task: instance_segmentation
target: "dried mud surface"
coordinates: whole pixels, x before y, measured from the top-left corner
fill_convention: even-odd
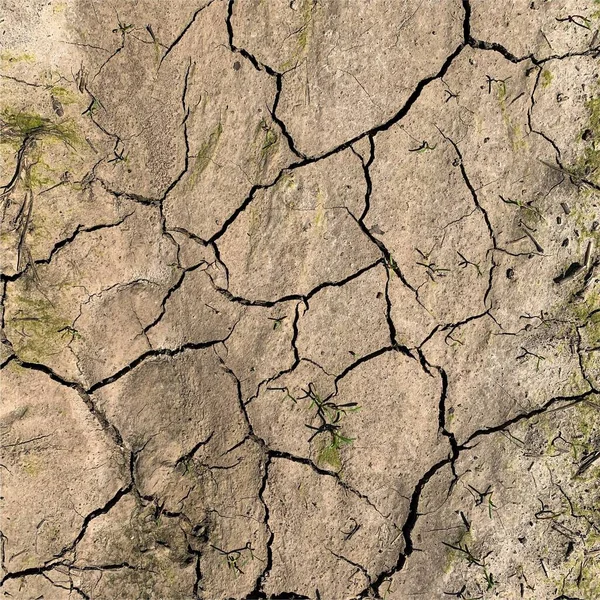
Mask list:
[[[0,0],[0,326],[0,598],[33,600],[192,599],[460,599],[597,600],[600,595],[600,8],[599,0],[172,0]]]

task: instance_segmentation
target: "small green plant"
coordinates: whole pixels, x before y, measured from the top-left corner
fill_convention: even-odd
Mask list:
[[[328,435],[328,441],[320,451],[318,455],[317,462],[321,464],[328,464],[339,470],[341,466],[339,450],[345,445],[350,444],[355,440],[341,433],[341,422],[343,417],[349,413],[360,409],[359,405],[354,402],[338,404],[331,400],[332,396],[323,399],[316,391],[311,382],[303,397],[310,399],[309,410],[316,409],[315,417],[320,421],[320,425],[316,427],[306,423],[306,427],[314,432],[309,439],[309,444],[319,435],[324,434]]]
[[[521,210],[530,213],[536,217],[536,218],[543,219],[543,215],[537,207],[533,206],[533,201],[526,202],[520,199],[519,200],[515,200],[508,198],[504,198],[501,194],[499,197],[503,203],[516,206]]]
[[[437,147],[437,143],[432,146],[425,140],[424,139],[420,145],[420,146],[410,149],[409,147],[409,152],[419,153],[423,153],[428,151],[432,151]]]
[[[198,151],[188,182],[188,186],[191,188],[195,186],[199,178],[211,162],[216,151],[223,129],[222,123],[219,120],[219,122],[209,135],[208,139],[202,144]]]
[[[129,33],[134,30],[134,25],[132,24],[123,23],[119,21],[117,27],[112,30],[113,33],[120,33],[123,37]]]
[[[473,496],[475,500],[475,505],[478,506],[482,505],[487,498],[487,503],[489,518],[493,520],[493,510],[497,508],[492,499],[493,493],[492,487],[488,486],[485,491],[482,492],[470,485],[468,485],[468,490]]]
[[[387,578],[383,580],[382,585],[387,584],[385,592],[383,592],[382,598],[383,600],[387,600],[389,594],[393,592],[392,587],[392,580],[391,578]]]
[[[282,323],[287,317],[287,314],[283,316],[278,318],[273,318],[269,317],[268,320],[273,321],[273,330],[277,330],[281,327]]]
[[[235,578],[240,574],[244,574],[243,567],[250,561],[255,559],[254,550],[250,541],[244,547],[231,550],[224,550],[212,544],[209,545],[222,555],[223,555],[228,568],[232,571]]]
[[[454,348],[456,348],[460,346],[463,346],[465,342],[462,340],[453,336],[453,331],[446,336],[445,340],[447,344]],[[452,341],[449,344],[448,340]]]
[[[444,545],[458,553],[461,556],[471,565],[478,566],[484,568],[485,566],[485,560],[490,553],[481,558],[478,557],[471,551],[466,543],[458,542],[456,545],[447,543],[448,542],[442,542]]]
[[[482,276],[482,272],[480,267],[479,264],[477,264],[467,259],[464,255],[457,251],[457,253],[462,261],[459,262],[459,266],[466,268],[470,265],[474,267],[476,270],[478,274],[478,276]]]
[[[488,572],[486,567],[483,568],[484,577],[486,581],[487,585],[487,591],[491,590],[495,586],[495,582],[493,574],[490,572]]]
[[[466,543],[459,542],[456,544],[450,544],[443,541],[443,544],[464,558],[468,562],[469,566],[475,566],[481,568],[487,587],[488,591],[494,588],[496,582],[492,573],[488,569],[486,561],[487,557],[491,554],[491,551],[482,557],[480,557],[473,553]],[[457,597],[462,598],[467,598],[463,595],[467,587],[463,587]],[[478,597],[483,599],[483,596]]]
[[[58,333],[62,333],[64,337],[65,336],[70,336],[71,340],[72,341],[76,339],[82,339],[82,336],[77,329],[70,325],[68,325],[58,330]]]
[[[552,74],[548,69],[544,69],[541,74],[542,87],[546,88],[547,87],[551,85],[553,79],[553,75]]]
[[[426,254],[417,248],[415,249],[419,254],[426,262],[417,262],[416,265],[422,266],[426,268],[426,272],[431,281],[436,282],[436,277],[444,277],[451,270],[449,269],[437,266],[435,262],[429,260],[431,252]]]
[[[397,271],[398,267],[397,263],[391,254],[390,254],[386,261],[386,266],[393,271]]]
[[[511,77],[507,77],[506,79],[502,80],[494,78],[488,75],[486,75],[487,82],[488,86],[488,93],[491,94],[492,90],[492,84],[497,84],[498,94],[498,100],[502,103],[506,100],[507,94],[507,82]]]
[[[541,362],[546,360],[545,357],[532,352],[523,347],[520,348],[524,352],[518,356],[517,355],[517,360],[525,361],[530,357],[536,358],[536,371],[539,371],[540,366]]]

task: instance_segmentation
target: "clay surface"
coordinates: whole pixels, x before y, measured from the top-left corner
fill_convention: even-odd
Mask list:
[[[600,594],[600,4],[597,0],[111,0],[0,0],[0,598],[8,600],[410,600],[599,600]]]

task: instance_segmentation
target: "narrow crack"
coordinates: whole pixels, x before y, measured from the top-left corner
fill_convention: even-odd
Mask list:
[[[338,392],[338,385],[348,374],[361,365],[387,353],[392,352],[398,352],[412,359],[415,359],[409,349],[400,345],[394,344],[394,345],[382,347],[368,354],[361,357],[345,368],[340,374],[336,376],[334,383],[336,396]]]
[[[478,438],[503,431],[515,424],[543,414],[553,409],[555,404],[564,404],[558,408],[563,408],[583,402],[597,393],[593,390],[589,391],[579,395],[568,397],[563,396],[552,398],[539,408],[518,415],[497,426],[481,429],[473,433],[465,442],[460,445],[451,441],[451,455],[432,466],[421,478],[415,487],[411,496],[409,513],[402,528],[405,545],[405,549],[400,555],[395,565],[389,569],[382,571],[369,587],[359,594],[359,598],[367,598],[371,592],[378,596],[381,586],[397,573],[403,569],[408,559],[415,550],[412,538],[412,533],[420,515],[418,510],[420,498],[426,485],[437,472],[447,465],[451,466],[454,473],[454,465],[463,451],[472,449],[469,443]],[[440,412],[446,399],[447,389],[447,377],[442,389],[442,396],[440,400]],[[444,378],[441,371],[439,371],[443,382]]]
[[[268,533],[268,537],[266,547],[267,554],[265,567],[262,572],[258,577],[256,581],[253,589],[248,596],[248,598],[254,597],[261,598],[262,589],[265,582],[269,575],[273,565],[273,554],[272,547],[275,535],[269,524],[270,513],[268,505],[264,498],[264,495],[268,481],[269,470],[273,457],[268,451],[263,466],[264,471],[259,490],[258,497],[265,511],[264,524]]]
[[[91,522],[98,517],[108,513],[120,500],[123,497],[132,491],[132,482],[121,488],[102,506],[88,513],[83,519],[82,525],[77,535],[70,544],[66,546],[50,560],[46,561],[43,565],[6,573],[0,581],[0,587],[7,581],[34,575],[41,575],[59,566],[67,564],[60,561],[70,552],[74,550],[83,538]]]
[[[10,360],[13,361],[22,368],[42,372],[52,380],[61,385],[75,391],[80,397],[102,429],[107,432],[119,448],[123,448],[123,439],[118,429],[110,423],[103,411],[94,403],[90,396],[90,392],[85,390],[83,386],[77,382],[68,380],[62,377],[49,367],[42,364],[29,362],[21,360],[17,355],[13,355]]]
[[[543,58],[538,58],[532,53],[519,57],[516,56],[505,47],[498,43],[479,40],[469,35],[468,41],[468,45],[475,49],[487,51],[493,51],[501,54],[504,58],[512,63],[517,64],[528,61],[539,67],[550,60],[562,60],[573,57],[582,57],[589,56],[596,57],[600,55],[600,46],[581,51],[575,51],[562,54],[553,54]]]
[[[188,267],[182,270],[178,279],[168,290],[161,302],[160,310],[154,320],[147,324],[143,329],[143,333],[146,334],[154,327],[159,324],[165,314],[167,309],[166,306],[169,300],[177,290],[179,290],[183,284],[188,273],[191,273],[197,270],[201,267],[207,267],[209,264],[204,261],[200,261],[200,262],[190,267]]]
[[[300,301],[306,303],[315,295],[323,289],[334,287],[341,287],[383,263],[382,259],[379,259],[374,262],[360,269],[341,280],[335,281],[328,281],[320,283],[306,294],[290,294],[279,298],[275,300],[261,300],[259,299],[251,300],[231,294],[228,290],[222,288],[216,287],[217,290],[230,301],[246,306],[250,306],[273,307],[279,304],[291,301]]]
[[[298,150],[291,134],[285,124],[277,114],[277,109],[283,88],[283,74],[276,71],[266,64],[261,62],[252,54],[245,49],[235,45],[234,40],[234,34],[232,21],[233,15],[233,8],[235,0],[228,0],[226,23],[227,26],[229,47],[231,51],[240,55],[251,63],[256,70],[260,72],[263,71],[276,80],[276,92],[272,106],[269,110],[272,119],[278,126],[287,142],[290,149],[295,156],[301,160],[305,160],[306,156]]]
[[[521,413],[499,425],[495,426],[478,429],[467,438],[467,440],[460,445],[460,449],[468,449],[468,444],[477,438],[504,430],[512,425],[545,413],[557,405],[556,409],[563,409],[575,404],[583,402],[589,398],[594,396],[598,393],[595,389],[591,389],[586,392],[573,396],[559,396],[552,398],[541,406],[526,412]]]
[[[320,475],[331,477],[344,489],[365,502],[381,516],[385,519],[389,519],[389,515],[384,515],[374,503],[364,494],[343,480],[337,472],[324,469],[318,466],[310,459],[294,455],[288,452],[271,449],[267,450],[268,455],[274,458],[290,461],[310,467],[314,472]]]
[[[47,257],[42,259],[38,259],[27,263],[24,269],[12,275],[8,275],[0,274],[0,279],[9,282],[14,282],[27,274],[29,270],[34,268],[34,266],[45,265],[50,264],[55,255],[78,239],[81,234],[88,233],[92,233],[101,230],[117,227],[124,223],[129,217],[133,215],[135,211],[127,214],[115,222],[99,224],[88,227],[83,227],[80,223],[75,229],[71,235],[55,243]]]
[[[199,14],[204,10],[213,4],[216,0],[210,0],[194,12],[191,19],[185,26],[177,36],[173,42],[169,45],[160,59],[159,68],[167,57],[178,44],[182,39],[195,22]]]
[[[462,154],[457,144],[450,138],[445,135],[439,128],[440,133],[453,147],[459,160],[459,167],[464,181],[472,197],[474,203],[477,209],[483,216],[488,232],[493,244],[493,248],[497,249],[497,240],[488,214],[481,204],[476,191],[469,178],[466,171]]]
[[[386,311],[386,319],[388,326],[390,337],[390,341],[392,346],[399,346],[397,339],[397,332],[395,324],[393,320],[392,313],[393,307],[389,292],[390,284],[390,269],[386,269],[386,282],[385,289]]]
[[[92,394],[98,390],[117,381],[143,363],[149,359],[162,356],[172,357],[182,353],[188,350],[200,350],[209,348],[225,342],[233,331],[233,327],[226,338],[204,342],[189,342],[181,345],[173,349],[169,348],[165,348],[151,349],[145,352],[115,373],[97,382],[86,390],[87,394]]]

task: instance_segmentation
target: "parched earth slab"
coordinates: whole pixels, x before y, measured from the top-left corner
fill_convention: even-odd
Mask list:
[[[294,371],[271,382],[248,406],[248,413],[255,430],[274,450],[305,458],[327,472],[337,472],[344,482],[368,498],[370,503],[393,522],[401,524],[407,515],[411,492],[418,478],[411,474],[413,465],[420,463],[419,474],[448,456],[450,448],[446,439],[440,436],[438,414],[442,385],[440,379],[425,373],[416,360],[389,349],[367,360],[359,360],[350,367],[344,377],[335,382],[312,364],[303,363]],[[324,422],[338,425],[335,435],[322,426]],[[322,415],[318,409],[320,402],[324,407]]]
[[[422,348],[429,362],[444,369],[448,380],[445,403],[447,429],[454,433],[459,442],[465,442],[477,432],[495,428],[517,417],[541,409],[557,397],[576,398],[591,389],[581,371],[573,324],[568,323],[536,320],[517,334],[504,333],[492,319],[486,316],[448,331],[437,333]]]
[[[62,574],[58,574],[57,580],[53,581],[49,575],[39,575],[31,576],[26,579],[18,579],[6,581],[3,585],[2,594],[7,598],[20,596],[28,600],[43,597],[51,597],[57,600],[67,600],[73,597],[73,593],[68,576]]]
[[[319,597],[329,599],[351,597],[368,585],[371,575],[393,563],[398,552],[397,534],[377,511],[349,492],[331,476],[320,475],[308,466],[274,458],[268,467],[269,479],[264,495],[270,509],[268,522],[272,537],[271,546],[272,567],[265,583],[266,592],[274,596],[284,590],[303,597]],[[379,539],[375,546],[370,543],[367,552],[364,544],[371,538]]]
[[[105,507],[127,483],[126,458],[119,447],[90,411],[76,390],[56,382],[44,372],[24,369],[11,362],[2,372],[2,414],[0,423],[2,459],[2,507],[0,517],[3,544],[2,565],[3,575],[41,567],[72,548],[91,515]]]
[[[419,508],[422,515],[412,533],[412,539],[419,552],[412,553],[403,570],[380,587],[387,597],[399,600],[417,595],[435,598],[459,592],[468,598],[491,593],[503,598],[595,598],[598,594],[598,562],[591,558],[597,541],[598,513],[587,508],[597,497],[598,464],[586,460],[587,447],[598,439],[598,395],[589,397],[589,402],[575,405],[567,404],[529,422],[517,423],[507,431],[483,437],[454,464],[454,474],[449,467],[440,470],[426,485]]]
[[[8,599],[284,600],[388,600],[427,599],[594,600],[600,597],[598,495],[600,471],[600,6],[597,1],[381,0],[198,0],[116,2],[3,0],[0,14],[0,597]]]
[[[292,368],[295,362],[295,354],[293,346],[299,306],[294,302],[279,303],[273,307],[248,307],[240,316],[227,340],[216,349],[223,362],[232,372],[239,381],[241,396],[245,403],[258,393],[261,384]]]
[[[486,0],[471,0],[471,34],[480,41],[502,45],[514,57],[520,58],[532,56],[542,60],[552,56],[562,56],[571,53],[582,53],[598,46],[599,15],[597,3],[592,0],[561,0],[554,2],[519,0],[508,3],[499,3]]]
[[[327,373],[338,375],[357,360],[391,344],[387,313],[386,291],[388,276],[386,268],[382,265],[378,265],[360,276],[340,287],[326,287],[313,296],[300,309],[302,314],[298,322],[298,334],[297,345],[300,356],[313,361],[320,365]],[[333,335],[338,341],[334,347],[330,342]]]
[[[548,195],[562,181],[561,172],[554,169],[556,154],[553,144],[536,130],[529,120],[529,114],[542,68],[529,61],[511,63],[495,52],[466,48],[452,64],[443,78],[428,92],[433,96],[436,125],[455,146],[460,170],[473,198],[485,213],[486,221],[496,247],[512,253],[527,253],[542,252],[548,247],[538,230],[539,225],[545,226],[544,221]]]
[[[157,516],[151,508],[142,504],[132,493],[120,499],[110,512],[100,516],[91,523],[77,547],[76,559],[69,568],[68,574],[77,588],[85,594],[101,599],[113,598],[116,592],[126,597],[151,598],[157,596],[175,598],[183,598],[192,594],[195,580],[195,557],[188,551],[185,534],[175,519]],[[51,573],[50,577],[54,579],[58,574]]]
[[[227,7],[225,2],[216,2],[200,13],[172,53],[190,60],[183,103],[187,116],[183,117],[187,154],[185,163],[186,171],[169,192],[165,205],[165,214],[169,228],[184,228],[205,239],[210,239],[221,230],[230,216],[251,192],[254,186],[270,184],[282,169],[292,162],[293,158],[279,125],[274,121],[271,113],[276,95],[276,83],[267,73],[257,71],[249,60],[227,48],[228,36],[225,20]],[[169,69],[170,54],[162,68]]]
[[[160,310],[160,302],[177,275],[176,248],[172,240],[162,234],[159,215],[153,207],[137,205],[120,226],[109,225],[81,235],[62,247],[51,262],[38,266],[7,286],[4,316],[7,336],[19,356],[26,361],[44,364],[69,380],[77,380],[89,385],[110,376],[127,365],[149,348],[148,342],[143,335],[144,326],[152,322]],[[106,327],[104,315],[115,312],[110,325]]]
[[[145,494],[160,494],[171,473],[188,455],[192,457],[196,449],[209,443],[214,453],[222,454],[241,441],[247,432],[238,401],[236,383],[222,366],[218,357],[212,348],[201,350],[185,350],[172,357],[167,356],[148,359],[125,374],[112,384],[98,389],[94,394],[97,403],[109,420],[114,423],[127,445],[136,455],[135,472],[140,490]]]
[[[222,260],[229,272],[229,293],[252,301],[273,302],[282,298],[305,295],[322,284],[341,282],[381,258],[378,249],[361,230],[354,216],[364,207],[365,185],[361,161],[349,150],[321,161],[284,173],[273,187],[257,191],[251,202],[217,242]]]
[[[357,403],[356,411],[349,412],[342,420],[348,435],[354,442],[341,452],[342,475],[345,481],[367,495],[383,514],[388,515],[397,523],[402,524],[408,515],[411,494],[422,474],[447,457],[450,451],[449,441],[442,436],[437,421],[442,384],[440,378],[425,372],[415,358],[408,357],[396,351],[384,353],[357,366],[338,382],[338,394],[332,399],[339,405]]]
[[[329,470],[335,470],[341,467],[339,452],[335,451],[332,457],[322,454],[325,445],[314,435],[319,424],[314,401],[316,397],[325,399],[335,392],[335,379],[316,364],[303,358],[292,369],[282,372],[279,376],[266,381],[259,389],[257,395],[246,403],[246,410],[255,434],[266,443],[269,448],[313,461],[317,466]]]
[[[383,0],[362,4],[339,2],[333,5],[310,0],[300,0],[292,2],[264,3],[257,0],[243,0],[234,4],[232,23],[235,32],[234,43],[283,76],[278,114],[286,124],[300,151],[310,156],[320,155],[389,120],[402,108],[422,80],[435,77],[447,59],[463,41],[464,10],[460,1],[454,0],[395,3]],[[368,59],[370,52],[376,53],[379,59],[375,62]],[[428,18],[432,10],[437,14],[435,22]],[[419,47],[418,54],[411,51],[416,43]]]

